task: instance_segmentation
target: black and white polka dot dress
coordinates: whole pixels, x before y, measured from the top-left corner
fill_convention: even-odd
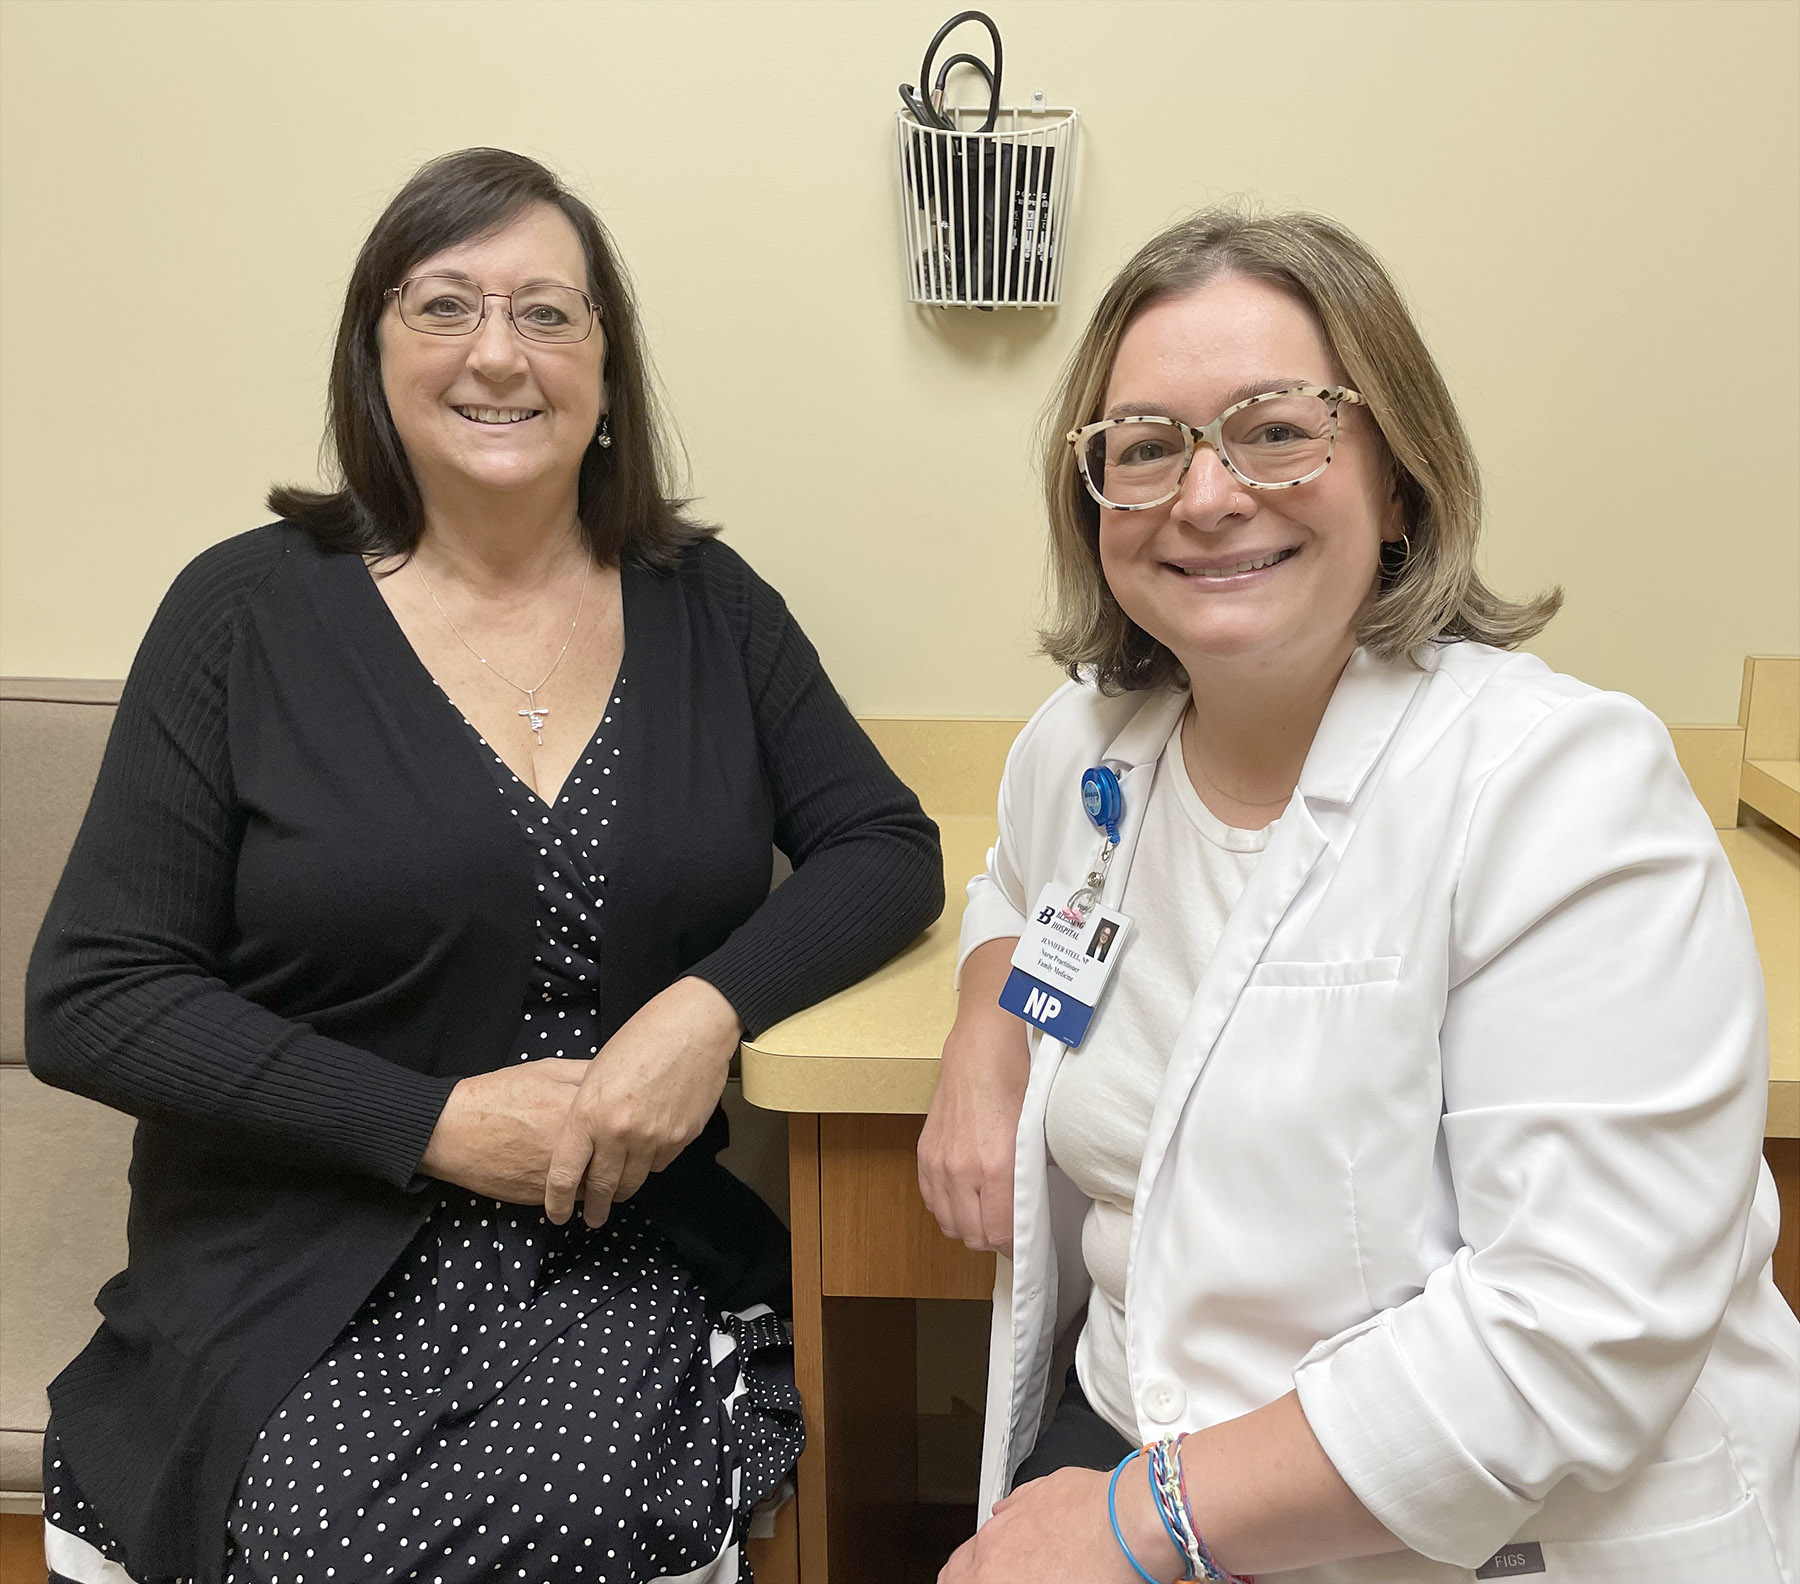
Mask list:
[[[651,1226],[627,1202],[595,1231],[577,1215],[559,1228],[538,1208],[507,1205],[452,1188],[333,1346],[294,1387],[255,1441],[228,1517],[226,1584],[315,1584],[388,1580],[422,1584],[581,1580],[604,1584],[729,1584],[750,1576],[740,1550],[753,1507],[778,1489],[804,1440],[785,1329],[769,1310],[717,1316]],[[616,698],[551,810],[478,738],[511,814],[537,851],[538,946],[516,1049],[518,1059],[591,1057],[600,1045],[594,1008],[619,750],[607,739]],[[46,1450],[47,1534],[56,1571],[59,1537],[99,1558],[118,1557],[49,1443]]]

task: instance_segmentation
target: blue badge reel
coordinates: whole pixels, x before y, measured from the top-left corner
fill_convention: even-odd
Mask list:
[[[1081,794],[1084,811],[1092,824],[1106,837],[1109,847],[1117,845],[1119,838],[1119,824],[1123,814],[1122,788],[1115,773],[1104,765],[1086,770],[1081,779]]]

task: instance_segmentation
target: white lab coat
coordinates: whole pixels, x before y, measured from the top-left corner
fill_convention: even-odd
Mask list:
[[[1296,788],[1194,994],[1168,1065],[1136,1188],[1126,1301],[1128,1368],[1140,1440],[1208,1426],[1297,1390],[1309,1423],[1354,1492],[1412,1552],[1303,1570],[1295,1581],[1461,1582],[1511,1538],[1540,1541],[1550,1580],[1795,1584],[1800,1513],[1800,1328],[1772,1284],[1778,1201],[1761,1153],[1767,1078],[1766,1007],[1742,894],[1658,722],[1638,703],[1553,673],[1536,658],[1454,643],[1426,647],[1415,667],[1356,653],[1336,689]],[[1075,888],[1096,849],[1077,791],[1081,770],[1105,762],[1121,776],[1126,814],[1104,897],[1116,907],[1129,871],[1153,776],[1186,697],[1162,691],[1109,698],[1071,683],[1039,710],[1009,755],[989,870],[971,881],[961,949],[1022,931],[1024,910],[1052,878]],[[1087,1202],[1048,1158],[1043,1120],[1063,1046],[1035,1031],[1017,1150],[1013,1256],[997,1281],[980,1512],[1005,1492],[1044,1415],[1053,1349],[1086,1307],[1079,1233]]]

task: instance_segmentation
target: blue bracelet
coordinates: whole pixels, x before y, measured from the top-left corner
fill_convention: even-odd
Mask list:
[[[1108,1507],[1112,1530],[1116,1540],[1127,1561],[1145,1584],[1160,1584],[1139,1563],[1125,1542],[1116,1512],[1116,1492],[1120,1476],[1126,1466],[1135,1458],[1143,1454],[1135,1449],[1123,1458],[1112,1472],[1109,1488]]]

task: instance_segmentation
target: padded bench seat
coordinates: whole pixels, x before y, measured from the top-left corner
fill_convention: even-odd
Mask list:
[[[91,1301],[101,1285],[123,1267],[132,1119],[91,1101],[44,1086],[24,1067],[23,984],[28,955],[88,802],[121,687],[112,681],[8,679],[0,682],[0,1502],[9,1510],[34,1510],[41,1502],[41,1446],[46,1417],[45,1387],[92,1335],[98,1320]]]

